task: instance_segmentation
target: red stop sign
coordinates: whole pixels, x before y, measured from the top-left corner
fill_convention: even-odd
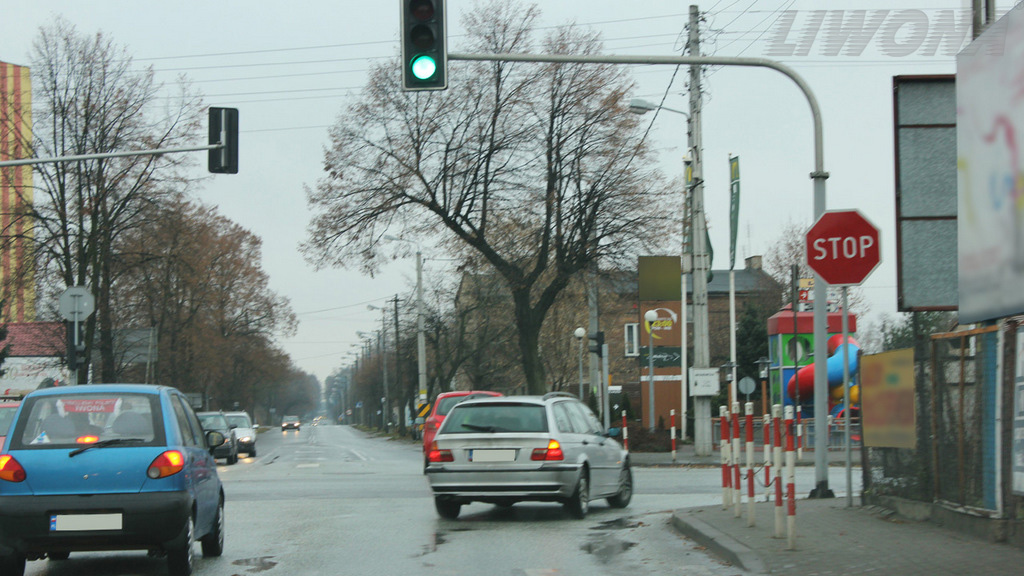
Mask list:
[[[829,285],[859,285],[880,263],[879,231],[875,226],[856,210],[826,211],[815,223],[806,234],[806,256],[808,265]]]

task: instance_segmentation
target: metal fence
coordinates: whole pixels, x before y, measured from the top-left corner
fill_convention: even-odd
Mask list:
[[[840,451],[845,449],[845,422],[841,419],[836,420],[829,417],[826,423],[829,427],[828,440],[828,451]],[[815,445],[815,418],[801,419],[802,434],[799,441],[802,448],[813,449]],[[860,449],[861,443],[861,424],[859,418],[851,418],[851,449]],[[758,415],[754,419],[754,439],[757,450],[761,450],[764,440],[764,428],[762,416]],[[713,440],[713,446],[718,449],[721,439],[721,429],[720,418],[712,418]],[[743,416],[741,414],[741,440],[746,438]],[[794,434],[796,428],[794,423]]]
[[[999,328],[994,326],[976,330],[932,335],[928,344],[916,346],[915,355],[916,436],[917,446],[913,449],[867,447],[863,452],[864,490],[872,495],[897,497],[926,502],[935,502],[983,511],[998,511],[998,489],[995,442],[997,433],[996,414],[999,385]]]

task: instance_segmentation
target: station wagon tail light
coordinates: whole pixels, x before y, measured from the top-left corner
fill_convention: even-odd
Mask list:
[[[560,461],[564,459],[564,455],[562,450],[558,441],[551,439],[546,448],[536,448],[532,451],[531,460],[538,461]]]
[[[0,455],[0,479],[11,482],[23,482],[26,478],[26,473],[23,467],[17,461],[14,457],[8,454]]]
[[[168,450],[159,455],[150,465],[147,471],[147,476],[152,479],[156,479],[170,476],[179,472],[183,469],[184,463],[184,457],[182,453],[176,450]]]
[[[454,462],[454,458],[450,450],[446,449],[439,449],[436,442],[433,442],[430,450],[428,453],[428,461],[436,463],[443,462]]]

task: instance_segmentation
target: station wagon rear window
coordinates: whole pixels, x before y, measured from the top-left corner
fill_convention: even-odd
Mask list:
[[[452,434],[514,432],[547,432],[548,428],[545,409],[543,405],[527,404],[495,403],[497,404],[461,404],[455,407],[446,418],[440,431],[441,434]]]
[[[125,393],[97,393],[89,394],[48,395],[28,399],[12,434],[12,448],[23,449],[49,448],[75,446],[79,447],[115,439],[133,445],[143,446],[164,444],[163,420],[159,408],[159,399],[156,395]]]

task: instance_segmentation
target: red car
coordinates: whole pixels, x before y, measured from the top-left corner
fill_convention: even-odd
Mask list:
[[[0,447],[2,447],[9,429],[12,425],[14,416],[21,403],[20,401],[0,401]]]
[[[453,391],[439,394],[436,398],[430,412],[424,423],[423,430],[423,446],[424,456],[428,452],[435,435],[449,411],[457,404],[469,397],[490,396],[502,396],[501,393],[490,391]]]

